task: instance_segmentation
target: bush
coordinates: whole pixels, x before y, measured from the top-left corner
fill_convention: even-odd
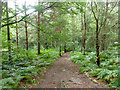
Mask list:
[[[90,76],[97,77],[97,79],[101,79],[103,81],[107,82],[108,84],[107,86],[111,87],[118,88],[118,80],[117,82],[118,74],[118,68],[119,62],[117,57],[116,52],[112,52],[117,49],[113,48],[110,48],[110,49],[100,53],[100,64],[101,68],[96,65],[96,53],[94,52],[88,52],[86,53],[88,54],[84,55],[80,52],[71,52],[71,61],[79,65],[80,67],[81,65],[80,71],[85,73],[88,72],[89,72]]]
[[[51,65],[52,65],[52,64],[59,56],[58,52],[52,49],[48,49],[48,50],[41,51],[41,54],[38,56],[36,51],[32,50],[29,50],[27,51],[23,49],[14,49],[12,52],[12,59],[9,63],[8,58],[8,53],[7,55],[5,51],[3,54],[2,71],[2,76],[3,88],[17,88],[22,81],[25,81],[27,83],[33,83],[33,78],[38,75],[43,75],[42,73],[45,69],[47,67]],[[27,55],[28,53],[28,57]]]

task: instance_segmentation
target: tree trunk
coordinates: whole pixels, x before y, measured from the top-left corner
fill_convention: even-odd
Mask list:
[[[98,24],[98,18],[96,16],[92,6],[92,2],[91,5],[91,9],[93,13],[96,23],[96,55],[97,59],[96,57],[97,61],[97,65],[100,66],[100,62],[99,49],[99,36],[98,38],[99,34],[99,24],[98,26],[99,22]],[[97,5],[97,4],[96,3],[96,5]]]
[[[60,44],[59,51],[59,56],[61,56],[61,46]]]
[[[28,50],[28,37],[27,26],[27,22],[25,20],[25,26],[26,38],[26,50]]]
[[[83,41],[83,53],[85,56],[85,47],[86,35],[86,19],[85,21],[86,17],[85,19],[85,12],[84,15],[84,22],[85,28]]]
[[[57,41],[55,42],[56,44],[56,49],[57,47]]]
[[[18,48],[18,28],[16,28],[16,42]],[[17,21],[17,15],[16,17],[16,21]],[[17,23],[16,24],[16,26],[18,26]]]
[[[99,51],[99,39],[98,34],[99,36],[98,25],[98,19],[96,19],[96,51],[97,61],[97,65],[100,66],[100,62]]]
[[[75,49],[75,44],[74,46],[75,42],[74,38],[75,34],[74,28],[75,30],[75,24],[74,26],[75,22],[74,17],[72,17],[73,26],[72,27],[72,49],[73,53]]]
[[[105,50],[105,46],[106,36],[106,24],[107,18],[108,6],[108,0],[106,2],[106,14],[105,21],[103,25],[103,31],[102,40],[101,44],[102,42],[101,46],[101,50],[104,51]]]
[[[8,42],[8,50],[9,56],[9,60],[10,62],[12,58],[11,55],[11,47],[10,43],[11,45],[10,40],[10,30],[9,25],[7,25],[7,34]],[[8,2],[6,2],[6,18],[8,18],[9,18],[8,9]],[[7,24],[9,23],[9,20],[7,19]]]
[[[17,49],[18,47],[18,30],[17,26],[18,26],[16,22],[16,39]],[[15,13],[16,11],[16,1],[15,3]],[[17,22],[17,15],[15,18]]]
[[[83,45],[84,47],[83,42],[83,16],[81,12],[81,30],[82,34],[81,41],[81,54],[83,50]]]
[[[40,12],[38,10],[38,56],[40,53]],[[38,0],[38,4],[40,4],[39,0]]]
[[[27,20],[25,18],[25,27],[26,39],[26,50],[28,50],[28,37],[27,24]],[[25,3],[25,17],[27,15],[26,12],[26,0]]]
[[[57,18],[56,13],[54,8],[53,11],[53,15],[55,16],[53,16],[55,23],[57,20]],[[57,26],[54,27],[55,35],[57,32]],[[55,40],[55,46],[57,49],[57,40]]]
[[[60,43],[59,52],[59,56],[63,56],[61,54],[61,40],[60,38]],[[62,31],[61,29],[62,25],[60,25],[60,35]]]
[[[64,53],[66,53],[66,42],[64,45]]]
[[[43,44],[44,50],[46,48],[45,45],[45,39],[43,39]]]
[[[104,49],[105,47],[105,39],[106,35],[104,33],[102,36],[101,49],[102,51],[106,50]],[[104,29],[102,30],[105,30],[105,27],[103,25]]]

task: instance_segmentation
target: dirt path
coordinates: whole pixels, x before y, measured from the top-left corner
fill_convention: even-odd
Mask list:
[[[48,69],[44,77],[44,80],[40,83],[38,87],[41,88],[106,88],[104,84],[102,82],[100,85],[92,81],[82,73],[79,72],[80,67],[72,62],[70,60],[70,54],[69,52],[64,54],[63,53],[62,57],[61,57],[55,62],[54,62],[53,66]]]

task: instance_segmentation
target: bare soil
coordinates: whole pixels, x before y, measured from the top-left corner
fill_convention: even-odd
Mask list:
[[[75,63],[71,62],[70,57],[70,52],[68,52],[64,54],[63,53],[62,57],[61,57],[53,63],[53,66],[49,67],[51,68],[48,68],[46,73],[43,79],[38,86],[38,88],[107,88],[104,83],[100,82],[101,81],[93,82],[95,80],[90,80],[89,77],[88,77],[83,73],[79,72],[80,66],[76,65]]]

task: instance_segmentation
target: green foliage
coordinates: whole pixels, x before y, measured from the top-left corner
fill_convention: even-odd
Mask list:
[[[81,54],[83,53],[78,52],[74,51],[76,52],[71,52],[71,61],[81,66],[80,71],[81,72],[85,72],[83,73],[89,72],[89,75],[94,77],[98,77],[96,78],[99,79],[109,84],[107,86],[115,88],[118,88],[118,64],[119,64],[118,62],[117,55],[115,53],[117,52],[113,52],[110,50],[113,50],[113,51],[116,50],[114,47],[111,49],[111,48],[105,51],[100,53],[101,64],[99,65],[102,67],[98,67],[96,64],[96,59],[95,55],[96,56],[94,52],[89,52],[91,53],[86,52],[86,55]]]
[[[15,21],[15,14],[18,13],[17,18],[22,21],[16,24],[19,26],[15,24],[9,25],[10,29],[10,36],[11,40],[9,41],[12,43],[8,43],[7,39],[8,39],[7,35],[8,35],[7,29],[6,27],[2,27],[2,46],[3,50],[2,67],[3,83],[3,87],[10,88],[10,87],[14,88],[19,86],[19,84],[23,81],[30,83],[37,82],[32,79],[39,74],[43,75],[42,71],[45,71],[45,68],[51,65],[59,56],[58,50],[57,50],[53,47],[58,47],[59,49],[60,44],[63,49],[64,45],[66,45],[67,52],[68,51],[72,51],[73,45],[74,45],[76,50],[81,52],[82,40],[85,39],[85,46],[86,50],[84,51],[90,51],[85,54],[84,56],[82,53],[78,52],[71,52],[71,60],[81,66],[80,71],[85,72],[87,76],[89,71],[91,76],[94,76],[105,81],[109,83],[109,86],[113,87],[117,87],[116,80],[117,82],[117,70],[119,62],[117,58],[117,51],[118,47],[114,46],[113,43],[114,42],[118,40],[117,27],[117,25],[115,25],[118,20],[116,17],[118,17],[118,14],[114,14],[117,12],[117,7],[113,4],[115,3],[109,3],[109,9],[113,8],[111,12],[108,11],[109,19],[106,15],[106,3],[104,2],[96,2],[96,6],[94,3],[93,5],[93,9],[94,13],[97,17],[99,16],[98,21],[100,33],[99,31],[99,37],[100,49],[103,43],[106,50],[104,52],[100,52],[100,56],[101,68],[99,68],[96,64],[96,57],[95,48],[96,34],[95,30],[96,26],[96,22],[94,18],[94,16],[91,10],[91,3],[83,2],[63,2],[65,3],[59,2],[40,2],[39,5],[31,6],[30,7],[23,5],[22,9],[21,10],[18,6],[16,9],[18,10],[15,11],[11,8],[8,9],[9,17],[11,18],[8,20],[10,24],[11,23]],[[2,25],[3,25],[7,24],[6,11],[6,6],[4,2],[3,1],[2,8]],[[22,49],[26,47],[26,40],[24,24],[23,21],[26,20],[28,24],[27,26],[28,30],[28,41],[29,49],[28,51],[24,49]],[[33,13],[27,12],[27,17],[23,20],[21,19],[25,16],[23,14],[25,10],[27,11],[31,9],[35,9],[34,10],[33,12],[35,11],[40,13],[40,25],[38,25],[37,18],[37,13]],[[37,33],[38,26],[40,29],[40,44],[41,53],[38,57],[37,53],[38,31]],[[18,43],[20,47],[16,48],[17,46],[15,45],[16,41],[16,28],[18,28],[18,36],[19,34],[18,40],[19,38]],[[9,57],[8,56],[8,46],[11,46],[11,52],[12,60],[8,61]],[[85,27],[84,27],[86,22],[86,36],[84,35]],[[104,20],[105,22],[105,27],[101,26],[103,23]],[[82,19],[83,21],[83,30],[81,30],[82,24]],[[107,46],[113,46],[111,47],[107,48],[109,47]],[[44,49],[48,49],[49,50],[44,50]],[[50,48],[54,48],[54,49],[50,49]],[[63,51],[62,49],[62,53],[63,55]],[[114,45],[118,45],[118,42],[117,44]],[[19,2],[16,3],[19,4]],[[51,44],[52,41],[52,46]]]
[[[8,56],[7,52],[3,52],[3,56],[2,69],[3,69],[2,72],[3,80],[2,78],[3,85],[2,83],[4,89],[5,88],[17,88],[21,82],[25,81],[27,83],[34,83],[33,78],[38,75],[43,75],[43,70],[45,73],[45,68],[51,65],[52,65],[52,64],[59,56],[58,52],[54,51],[56,50],[50,49],[42,51],[41,49],[41,53],[38,57],[37,54],[37,52],[33,50],[29,50],[27,51],[23,49],[22,50],[20,49],[14,49],[12,53],[12,60],[9,64],[8,57]],[[28,52],[28,57],[27,55]]]

